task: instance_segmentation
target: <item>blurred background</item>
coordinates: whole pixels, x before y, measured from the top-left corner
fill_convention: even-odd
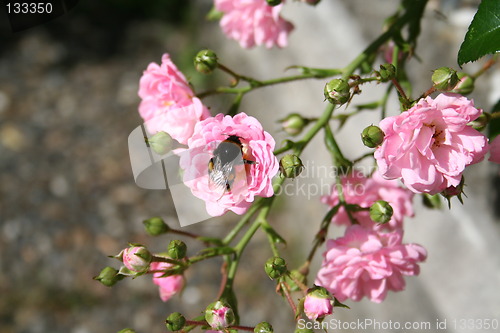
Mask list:
[[[262,79],[282,76],[286,67],[293,65],[336,68],[345,66],[381,32],[383,20],[398,7],[396,0],[367,0],[323,0],[316,8],[290,0],[281,14],[296,25],[287,48],[242,50],[236,42],[225,39],[217,23],[204,20],[212,1],[163,0],[137,1],[102,0],[97,2],[82,1],[69,13],[49,23],[11,34],[6,17],[0,19],[0,333],[115,332],[128,326],[144,333],[165,332],[164,319],[175,310],[193,318],[216,297],[220,276],[220,259],[201,263],[185,274],[188,284],[183,294],[163,304],[149,276],[123,280],[110,289],[91,279],[106,265],[118,267],[119,262],[106,256],[116,254],[130,242],[147,244],[153,251],[163,251],[174,236],[150,237],[144,233],[141,221],[152,216],[161,216],[173,227],[179,227],[169,192],[139,189],[134,183],[128,155],[127,135],[142,122],[137,112],[139,77],[150,62],[159,62],[166,51],[199,92],[217,84],[226,84],[229,78],[219,73],[207,77],[194,71],[192,58],[201,48],[213,48],[226,66]],[[416,196],[416,217],[406,222],[405,241],[421,243],[430,253],[419,277],[407,279],[407,291],[390,295],[383,304],[349,302],[351,310],[338,309],[334,316],[347,321],[359,318],[416,322],[449,320],[446,331],[456,332],[449,322],[454,319],[500,318],[499,194],[498,166],[483,162],[468,169],[465,206],[453,201],[453,210],[426,211]],[[416,96],[429,88],[431,71],[441,66],[456,67],[456,54],[479,1],[431,1],[425,17],[417,55],[409,64]],[[258,233],[241,265],[236,283],[244,325],[252,325],[263,320],[271,321],[277,332],[292,332],[293,319],[285,301],[274,295],[274,283],[266,277],[261,265],[271,254],[264,236]],[[324,110],[323,80],[292,83],[253,92],[243,100],[241,110],[258,118],[279,144],[286,136],[276,122],[292,111],[315,117]],[[278,202],[270,223],[290,242],[283,253],[291,267],[303,262],[315,230],[326,210],[317,197],[294,195]],[[368,150],[353,135],[377,120],[378,114],[364,113],[352,118],[336,135],[348,158],[356,158]],[[482,77],[472,97],[479,108],[489,111],[500,97],[500,76],[498,66]],[[219,237],[238,219],[230,214],[182,229]],[[305,153],[303,160],[314,167],[331,163],[319,136]],[[366,86],[353,104],[373,101],[384,92],[384,86]],[[226,111],[232,98],[217,96],[204,100],[214,114]],[[195,254],[200,245],[188,241],[188,254]],[[471,73],[480,68],[481,63],[465,66]],[[316,183],[329,185],[333,179],[314,179]],[[398,113],[397,101],[393,98],[391,115]],[[319,252],[313,267],[319,268]],[[343,231],[332,230],[332,237]]]

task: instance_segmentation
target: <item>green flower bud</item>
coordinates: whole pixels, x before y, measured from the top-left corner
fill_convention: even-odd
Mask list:
[[[118,274],[118,272],[115,268],[111,267],[107,266],[109,267],[106,267],[102,270],[101,271],[98,276],[94,277],[94,279],[100,282],[104,285],[109,287],[113,286],[117,282],[123,279],[125,277],[122,275]]]
[[[210,304],[205,311],[205,319],[212,328],[216,330],[222,330],[234,324],[235,320],[235,316],[233,311],[226,302],[220,300]]]
[[[194,65],[197,71],[204,74],[210,74],[213,70],[217,68],[218,62],[217,56],[212,50],[204,49],[206,50],[199,51],[197,55],[195,56],[194,61]]]
[[[292,154],[288,154],[284,156],[283,156],[280,161],[280,171],[283,176],[287,178],[295,178],[300,175],[304,168],[303,164],[301,160],[298,156]]]
[[[172,148],[172,144],[173,140],[169,134],[165,132],[161,131],[155,134],[147,140],[150,147],[153,151],[159,155],[163,155],[169,152]]]
[[[461,72],[460,71],[457,75],[459,80],[458,82],[450,92],[459,94],[463,95],[467,95],[471,93],[474,90],[475,86],[474,87],[475,79],[468,75],[468,74]]]
[[[266,0],[267,4],[270,6],[276,6],[282,3],[282,0]]]
[[[298,291],[302,289],[297,285],[296,280],[304,285],[307,284],[307,280],[305,276],[297,270],[293,270],[289,272],[291,277],[287,276],[286,277],[286,283],[290,286],[290,290],[293,291]],[[292,280],[291,276],[292,277],[294,278]]]
[[[369,211],[370,213],[370,218],[374,221],[378,223],[382,223],[383,224],[389,222],[393,214],[393,209],[387,201],[379,200],[372,204]]]
[[[350,87],[347,81],[340,79],[333,79],[326,84],[324,90],[324,95],[327,100],[331,103],[340,105],[345,103],[349,100],[350,96]]]
[[[168,316],[165,322],[166,324],[166,328],[170,331],[178,331],[182,329],[185,325],[186,321],[185,317],[180,313],[178,312],[174,312]]]
[[[303,118],[300,114],[294,113],[292,113],[285,118],[280,120],[283,130],[288,134],[294,136],[300,134],[305,126],[310,122],[310,120]]]
[[[154,236],[169,232],[170,229],[163,219],[159,217],[153,217],[143,221],[146,231],[149,235]]]
[[[361,134],[362,140],[364,145],[370,148],[374,148],[378,146],[383,142],[385,134],[379,127],[372,125],[367,127],[363,130]]]
[[[480,131],[484,130],[486,126],[490,123],[491,117],[492,116],[488,113],[482,113],[480,116],[473,121],[469,123],[473,128],[479,131]]]
[[[123,329],[117,332],[120,333],[136,333],[136,331],[132,329],[128,328],[124,328],[126,329]]]
[[[265,271],[270,278],[274,280],[282,276],[287,272],[287,268],[285,260],[280,257],[274,257],[269,259],[268,259],[265,264]]]
[[[382,82],[386,82],[396,77],[396,69],[394,65],[392,64],[383,64],[385,65],[380,65],[380,72],[379,70],[380,77]]]
[[[450,68],[446,67],[442,67],[437,69],[433,72],[432,79],[434,86],[437,90],[445,91],[449,91],[455,87],[459,80],[458,76],[456,71]]]
[[[173,240],[169,243],[167,252],[169,257],[176,260],[181,259],[183,259],[186,255],[186,253],[187,247],[185,243],[179,240]]]
[[[267,322],[262,322],[258,324],[257,324],[254,329],[254,333],[272,333],[274,332],[273,329],[272,325],[271,325]]]

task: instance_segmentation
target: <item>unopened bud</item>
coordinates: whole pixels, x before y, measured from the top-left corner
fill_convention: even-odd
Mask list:
[[[393,213],[393,209],[387,201],[379,200],[377,201],[371,205],[369,212],[370,214],[370,218],[375,222],[383,224],[388,222],[391,220]]]
[[[234,324],[235,320],[235,316],[233,311],[228,304],[220,300],[210,304],[205,311],[205,319],[212,328],[216,330],[222,330],[228,327],[233,324]]]
[[[288,134],[294,136],[300,134],[304,128],[310,121],[310,120],[303,118],[300,114],[294,113],[292,113],[285,118],[280,120],[281,125],[284,131]]]
[[[186,321],[184,316],[180,313],[178,312],[174,312],[168,316],[165,322],[166,324],[166,328],[170,331],[178,331],[182,329],[185,325]]]
[[[267,4],[270,6],[276,6],[282,3],[282,0],[266,0]]]
[[[148,139],[148,143],[150,147],[153,151],[159,155],[163,155],[169,152],[172,148],[172,144],[173,140],[169,134],[165,132],[161,131],[159,132],[158,132]]]
[[[342,79],[333,79],[326,84],[324,90],[324,96],[330,103],[335,104],[340,104],[340,105],[345,103],[349,100],[350,96],[350,88],[348,82]]]
[[[107,266],[109,267],[106,267],[102,270],[101,271],[98,276],[94,277],[94,279],[100,282],[104,285],[109,287],[113,286],[117,282],[123,279],[125,277],[122,275],[118,274],[118,272],[115,268],[111,267]]]
[[[450,92],[459,94],[463,95],[467,95],[471,93],[474,89],[474,84],[475,80],[469,75],[465,73],[461,72],[460,71],[457,75],[459,80],[458,82]]]
[[[267,322],[262,322],[258,324],[257,324],[254,329],[254,333],[272,333],[274,332],[273,329],[272,325],[271,325]]]
[[[363,130],[361,134],[362,140],[364,145],[370,148],[374,148],[378,146],[383,142],[385,135],[383,131],[378,127],[373,125],[367,127]]]
[[[274,280],[282,276],[287,272],[287,268],[285,260],[280,257],[274,257],[269,259],[268,259],[265,264],[265,271],[270,278]]]
[[[304,301],[304,312],[310,320],[314,320],[321,319],[333,312],[333,298],[327,290],[323,287],[317,286],[312,287],[314,288],[309,289]]]
[[[489,124],[491,119],[491,115],[488,113],[481,113],[478,118],[477,118],[468,124],[471,126],[475,129],[479,131],[481,131]]]
[[[218,62],[217,55],[212,50],[206,49],[205,50],[199,51],[194,60],[194,64],[197,71],[204,74],[210,74],[213,70],[217,68]]]
[[[437,69],[433,72],[432,79],[434,86],[437,90],[445,91],[449,91],[455,87],[459,80],[458,76],[456,71],[450,68],[446,67],[442,67]]]
[[[295,178],[300,175],[304,168],[303,164],[301,160],[298,156],[292,154],[288,154],[284,156],[283,156],[280,161],[280,171],[283,176],[287,178]]]
[[[138,273],[142,273],[147,271],[152,260],[152,254],[144,246],[136,245],[131,245],[130,247],[123,250],[120,253],[116,258],[121,259],[126,268],[133,272]]]
[[[136,331],[132,329],[128,328],[124,328],[126,329],[123,329],[117,332],[118,333],[136,333]]]
[[[167,233],[170,229],[163,219],[159,217],[153,217],[143,221],[143,223],[145,227],[147,233],[152,236],[156,236],[165,233]]]
[[[167,252],[169,257],[176,260],[181,259],[183,259],[186,255],[187,247],[185,243],[179,240],[173,240],[169,243]]]
[[[380,69],[379,74],[380,74],[380,78],[382,82],[386,82],[396,77],[396,68],[393,64],[387,63],[389,64],[380,65]]]

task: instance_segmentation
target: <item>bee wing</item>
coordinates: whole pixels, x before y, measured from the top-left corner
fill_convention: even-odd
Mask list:
[[[227,191],[228,185],[230,188],[230,175],[232,172],[232,164],[223,164],[219,158],[213,158],[211,161],[212,164],[210,168],[208,173],[209,177],[209,188],[210,190],[220,194],[221,196]]]

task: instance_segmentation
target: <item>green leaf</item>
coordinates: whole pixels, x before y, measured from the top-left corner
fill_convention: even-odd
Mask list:
[[[469,27],[462,44],[458,53],[458,64],[461,66],[466,63],[475,61],[487,54],[492,54],[498,52],[500,49],[500,1],[496,0],[482,0],[482,1]]]

